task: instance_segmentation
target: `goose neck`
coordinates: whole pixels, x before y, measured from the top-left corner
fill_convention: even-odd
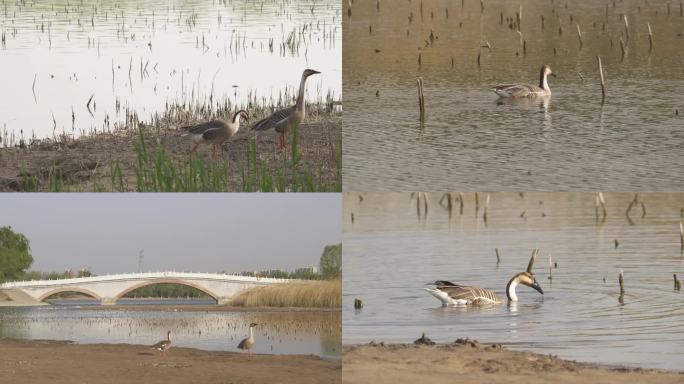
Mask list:
[[[507,295],[509,301],[514,302],[518,301],[516,290],[517,285],[519,284],[518,277],[516,276],[509,281],[506,291]]]

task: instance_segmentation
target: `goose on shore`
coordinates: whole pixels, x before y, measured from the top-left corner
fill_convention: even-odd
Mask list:
[[[239,130],[241,117],[247,118],[247,112],[243,110],[238,110],[233,116],[232,121],[228,122],[221,120],[214,120],[190,126],[183,127],[183,129],[188,130],[193,142],[192,152],[195,153],[200,144],[213,144],[213,157],[217,158],[218,150],[223,143],[235,135]]]
[[[539,85],[517,84],[504,84],[498,85],[492,89],[499,97],[508,98],[539,97],[551,96],[551,91],[548,84],[547,77],[550,76],[556,76],[548,65],[543,65],[540,71]]]
[[[494,291],[478,287],[461,285],[446,281],[441,280],[428,284],[437,286],[433,288],[424,289],[442,302],[443,306],[475,305],[498,304],[502,302]],[[536,290],[543,295],[543,290],[536,280],[533,275],[527,272],[522,272],[515,275],[507,284],[506,291],[509,302],[515,302],[519,299],[516,294],[516,287],[520,284],[528,286]]]
[[[162,354],[171,347],[170,335],[171,331],[167,331],[167,339],[165,340],[160,341],[149,348],[155,350],[160,351],[160,355],[164,355]]]
[[[285,133],[290,129],[294,127],[298,127],[301,122],[305,120],[305,86],[307,78],[312,75],[321,73],[312,69],[306,69],[303,73],[300,81],[300,85],[296,102],[294,106],[276,111],[269,116],[257,122],[252,129],[258,131],[265,131],[274,128],[280,135],[278,145],[279,149],[285,148],[286,144],[285,139]]]
[[[247,350],[250,355],[251,355],[251,349],[255,342],[253,334],[253,328],[257,326],[259,324],[255,323],[251,323],[249,327],[249,336],[241,341],[238,345],[238,348],[242,350]]]

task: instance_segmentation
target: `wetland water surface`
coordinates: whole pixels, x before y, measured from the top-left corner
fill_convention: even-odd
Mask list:
[[[191,311],[186,308],[182,311],[166,310],[114,310],[104,307],[85,309],[74,306],[46,306],[41,307],[0,307],[0,338],[31,340],[45,339],[56,340],[69,340],[79,343],[118,343],[151,345],[165,338],[166,331],[171,330],[172,345],[215,351],[231,351],[238,352],[237,345],[249,332],[248,327],[252,321],[260,324],[254,331],[256,341],[252,352],[274,354],[312,354],[327,358],[340,358],[340,312],[287,312],[279,311],[231,312]]]
[[[468,336],[483,342],[502,343],[510,347],[595,363],[681,370],[684,357],[684,293],[674,291],[673,273],[684,276],[684,260],[680,249],[679,224],[684,203],[684,194],[640,194],[646,210],[645,217],[639,205],[631,210],[632,225],[626,220],[625,211],[633,194],[606,194],[608,217],[602,225],[596,225],[594,194],[548,193],[496,193],[491,195],[486,225],[482,218],[485,195],[480,193],[480,209],[476,219],[474,194],[466,194],[463,215],[456,202],[450,221],[447,211],[438,205],[440,194],[431,194],[427,218],[417,219],[415,199],[410,201],[408,193],[364,194],[361,202],[357,193],[347,193],[345,197],[345,269],[343,285],[343,343],[392,342],[412,342],[424,332],[434,341],[444,343]],[[514,273],[525,271],[532,248],[541,248],[533,271],[546,295],[522,286],[517,288],[519,303],[509,306],[505,304],[476,308],[447,308],[424,290],[428,281],[443,280],[493,289],[505,300],[505,286]],[[625,297],[619,302],[618,271],[623,268],[625,276]],[[364,300],[364,309],[357,311],[352,310],[355,297]],[[549,281],[549,254],[557,264]],[[501,262],[497,265],[495,247],[501,251]]]
[[[343,65],[345,98],[343,183],[346,191],[363,191],[439,189],[476,190],[573,190],[670,190],[683,188],[681,149],[684,145],[684,22],[678,3],[628,0],[616,2],[523,0],[519,2],[486,1],[482,13],[479,1],[422,0],[381,3],[378,11],[375,1],[357,2],[352,7],[352,17],[348,19],[345,4]],[[552,95],[547,103],[538,101],[500,102],[490,88],[501,83],[538,83],[541,64],[549,64],[558,77],[549,79]],[[426,117],[423,126],[419,120],[416,80],[420,76],[424,82]],[[601,55],[607,88],[606,103],[602,106],[596,55]],[[649,53],[648,22],[652,27],[655,48]],[[521,32],[513,25],[522,3]],[[627,40],[625,56],[621,52],[619,39]],[[578,23],[583,36],[581,49],[576,30]],[[625,30],[623,14],[627,16],[629,39]]]
[[[0,130],[3,140],[0,146],[17,145],[21,138],[51,138],[64,133],[71,136],[111,130],[134,112],[143,121],[163,112],[172,104],[212,104],[228,102],[244,105],[249,102],[270,105],[282,100],[287,103],[298,87],[302,71],[309,66],[323,72],[308,82],[307,99],[320,102],[328,96],[339,100],[341,89],[341,5],[340,1],[280,0],[214,2],[158,0],[107,2],[88,0],[83,2],[6,2],[0,9],[0,69]]]

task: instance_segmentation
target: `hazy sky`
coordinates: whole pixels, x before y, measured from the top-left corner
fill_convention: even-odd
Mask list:
[[[169,270],[206,272],[256,270],[276,268],[292,269],[304,266],[317,266],[324,245],[341,242],[341,200],[339,194],[285,194],[136,194],[132,193],[102,194],[65,193],[61,194],[0,194],[0,227],[10,225],[14,231],[23,233],[30,241],[34,263],[31,269],[43,271],[58,271],[88,267],[96,274],[138,271],[138,250],[144,250],[143,271],[162,271]]]

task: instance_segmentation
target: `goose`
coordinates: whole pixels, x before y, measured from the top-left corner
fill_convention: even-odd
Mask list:
[[[321,72],[311,69],[306,69],[302,75],[297,100],[294,106],[276,111],[269,116],[257,122],[252,129],[258,131],[264,131],[273,128],[280,134],[278,145],[279,149],[285,148],[286,144],[285,139],[285,134],[287,130],[293,127],[298,127],[301,122],[305,119],[305,102],[304,98],[306,79],[310,76]]]
[[[171,331],[167,331],[167,339],[165,340],[160,341],[149,348],[151,349],[159,351],[161,355],[167,350],[171,347],[170,335]]]
[[[249,336],[241,341],[238,345],[238,348],[242,350],[247,350],[250,355],[251,355],[251,348],[254,344],[255,342],[253,334],[253,328],[257,326],[259,324],[255,323],[251,323],[249,327]]]
[[[551,91],[548,85],[547,79],[548,75],[556,77],[556,76],[548,65],[543,65],[540,71],[539,86],[523,84],[504,84],[498,85],[492,89],[499,97],[510,98],[535,97],[546,97],[551,95]]]
[[[248,118],[246,110],[238,110],[233,116],[232,120],[228,122],[221,120],[214,120],[190,126],[183,127],[183,129],[188,130],[193,142],[192,152],[195,153],[200,144],[213,144],[213,157],[217,159],[217,151],[221,144],[228,140],[236,134],[240,127],[240,117]]]
[[[429,284],[437,287],[424,289],[442,302],[443,306],[475,305],[498,304],[502,302],[494,291],[478,287],[461,285],[446,281],[440,280]],[[509,302],[517,302],[516,287],[520,284],[528,286],[536,290],[543,295],[543,290],[531,273],[525,272],[520,272],[513,277],[508,283],[506,291]]]

